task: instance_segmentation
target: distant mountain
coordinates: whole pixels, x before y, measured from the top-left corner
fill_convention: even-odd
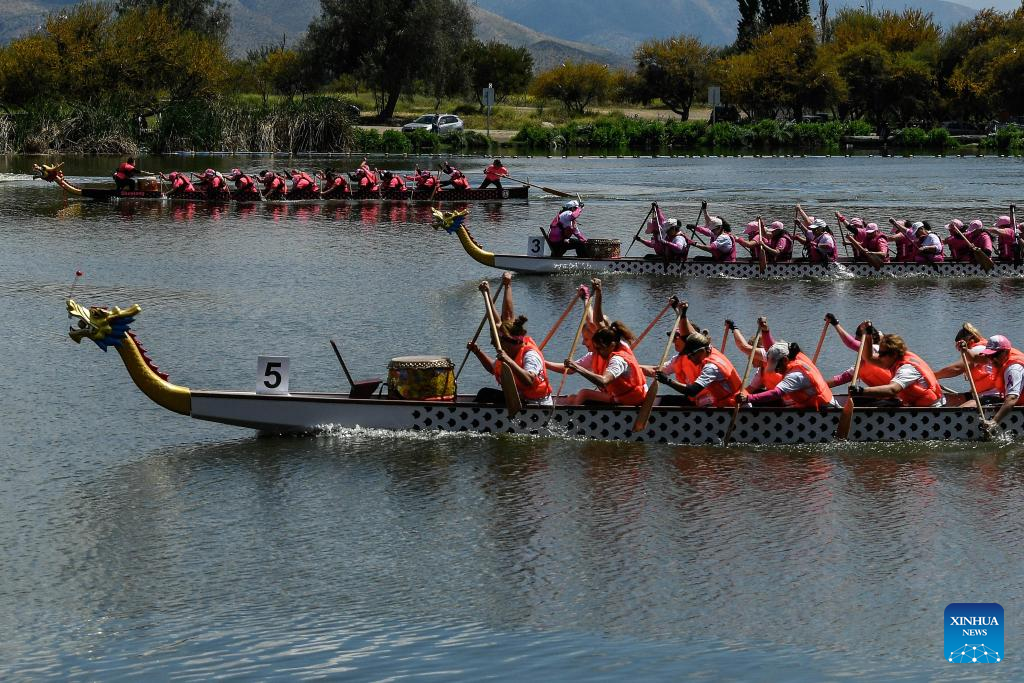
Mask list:
[[[638,44],[652,37],[663,38],[684,33],[696,36],[708,44],[725,45],[734,42],[739,14],[736,0],[610,0],[476,0],[479,7],[535,30],[541,31],[562,39],[599,45],[624,55],[630,55]],[[941,0],[873,0],[874,11],[889,9],[900,11],[909,5],[932,13],[937,23],[944,27],[949,27],[974,15],[977,11],[966,6]],[[829,3],[831,14],[843,6],[856,7],[864,5],[864,0],[834,0]],[[811,2],[812,15],[817,11],[817,3]]]

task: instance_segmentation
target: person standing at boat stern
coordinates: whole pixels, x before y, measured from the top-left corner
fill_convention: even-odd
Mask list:
[[[941,407],[946,402],[937,378],[931,368],[918,356],[910,351],[901,336],[894,334],[887,334],[881,336],[877,350],[877,356],[872,348],[870,362],[890,372],[891,380],[888,384],[877,386],[851,386],[848,393],[854,397],[862,395],[872,397],[898,398],[904,407]]]
[[[788,407],[819,409],[838,406],[828,385],[821,373],[811,360],[802,352],[798,344],[778,341],[769,348],[766,355],[765,371],[782,373],[782,378],[773,389],[749,395],[743,391],[737,394],[736,401],[741,404],[762,404],[781,400],[784,405]]]
[[[150,175],[142,171],[137,166],[137,161],[135,157],[129,157],[126,161],[121,163],[112,175],[117,190],[127,189],[133,191],[137,189],[137,183],[135,176],[144,174]]]
[[[978,352],[977,356],[991,358],[996,369],[996,387],[1003,396],[1003,403],[991,419],[985,419],[982,423],[983,428],[990,434],[998,431],[1000,422],[1016,405],[1021,405],[1024,394],[1024,353],[1012,346],[1010,340],[1002,335],[991,335],[984,349]],[[974,404],[971,401],[963,405]]]
[[[515,316],[511,298],[511,274],[506,272],[503,276],[505,291],[502,314],[499,318],[490,301],[490,289],[487,281],[480,282],[479,289],[488,294],[488,305],[495,320],[500,320],[498,327],[500,350],[492,360],[474,341],[467,342],[467,349],[477,357],[484,369],[493,374],[500,386],[503,364],[507,363],[511,370],[517,389],[525,404],[536,405],[552,405],[552,393],[543,355],[534,339],[528,335],[525,326],[527,316]],[[504,394],[502,390],[486,386],[477,393],[476,401],[484,403],[504,403]]]
[[[508,175],[508,170],[503,165],[500,159],[494,159],[492,163],[484,171],[485,177],[478,189],[484,189],[493,184],[498,190],[502,190],[501,177]]]
[[[734,366],[723,353],[713,347],[709,338],[701,333],[693,333],[686,336],[682,351],[664,367],[672,369],[679,355],[686,356],[697,369],[697,375],[692,383],[684,384],[673,379],[664,372],[664,368],[659,368],[656,374],[658,381],[669,386],[689,399],[692,405],[703,407],[730,407],[735,405],[735,397],[742,387],[742,381]]]
[[[574,249],[577,256],[582,256],[582,251],[587,240],[578,228],[577,220],[584,207],[584,203],[576,200],[570,200],[563,205],[560,211],[550,223],[547,237],[553,257],[561,257],[570,249]]]

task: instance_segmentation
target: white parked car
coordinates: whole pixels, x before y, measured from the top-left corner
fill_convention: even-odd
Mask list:
[[[436,115],[428,114],[419,117],[413,121],[403,125],[401,130],[404,132],[410,132],[417,129],[425,129],[436,133],[441,136],[445,136],[464,129],[464,123],[458,116],[447,114]]]

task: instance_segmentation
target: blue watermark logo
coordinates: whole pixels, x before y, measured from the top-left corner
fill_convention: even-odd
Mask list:
[[[1002,661],[1004,654],[1004,609],[997,603],[951,603],[944,610],[944,656],[947,661],[953,663],[993,663]]]

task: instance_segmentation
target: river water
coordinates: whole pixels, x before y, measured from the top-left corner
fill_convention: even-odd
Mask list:
[[[0,486],[0,676],[6,680],[281,679],[397,680],[401,679],[760,680],[1021,678],[1023,473],[1020,445],[1004,442],[701,448],[530,438],[338,430],[315,437],[257,438],[249,431],[190,420],[158,408],[135,389],[116,356],[68,340],[64,303],[76,268],[85,272],[73,295],[85,305],[142,305],[133,328],[170,381],[195,388],[253,388],[258,353],[290,356],[292,389],[334,391],[347,387],[327,340],[335,338],[357,377],[384,376],[390,357],[427,353],[459,360],[482,314],[476,282],[500,275],[468,259],[455,238],[430,229],[424,208],[373,204],[325,208],[116,206],[62,201],[58,189],[30,179],[32,158],[0,158],[0,297],[4,318],[0,442],[7,467]],[[886,217],[992,219],[1019,197],[1021,158],[882,158],[506,158],[514,175],[584,195],[583,231],[589,236],[630,240],[652,201],[691,223],[701,200],[739,224],[758,214],[787,220],[796,201],[821,216],[838,209],[884,222]],[[749,281],[606,277],[606,310],[640,330],[674,292],[690,302],[691,317],[719,336],[726,316],[750,330],[758,314],[768,315],[775,336],[814,349],[827,310],[851,328],[864,318],[897,333],[936,368],[954,360],[952,337],[961,322],[1024,340],[1023,281]],[[999,602],[1006,613],[1006,661],[966,670],[943,659],[943,609],[952,602]],[[529,202],[472,206],[473,234],[491,251],[525,252],[527,238],[550,220],[561,201],[535,193]],[[553,324],[579,279],[517,277],[514,296],[536,336]],[[284,165],[353,167],[358,160],[168,157],[143,161],[151,169]],[[117,159],[68,159],[65,168],[74,182],[102,183]],[[820,361],[827,375],[852,365],[852,354],[830,335]],[[548,357],[562,359],[576,327],[571,319],[552,340]],[[490,382],[473,360],[459,382],[466,393]],[[649,363],[661,353],[660,332],[638,352]],[[474,179],[488,160],[459,160]],[[416,160],[391,158],[376,164],[409,169]]]

